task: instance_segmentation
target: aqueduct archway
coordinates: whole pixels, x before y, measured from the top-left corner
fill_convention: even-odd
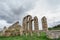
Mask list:
[[[28,15],[24,17],[23,20],[23,28],[25,33],[29,33],[27,32],[32,33],[32,23],[34,20],[34,28],[35,30],[33,31],[38,32],[39,28],[38,30],[38,19],[36,15],[33,20],[31,15]]]
[[[32,34],[33,30],[32,29],[33,26],[31,25],[34,25],[34,31],[35,33],[39,33],[39,32],[38,19],[36,15],[32,20],[32,16],[30,15],[28,15],[24,17],[23,20],[23,25],[22,23],[24,33],[28,34],[26,33],[28,33]],[[47,20],[45,16],[42,18],[42,26],[44,31],[47,31],[48,30],[47,25]],[[34,24],[31,23],[34,22]]]

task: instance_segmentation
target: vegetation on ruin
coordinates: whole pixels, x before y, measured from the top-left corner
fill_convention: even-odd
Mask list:
[[[35,34],[32,36],[28,35],[27,37],[26,35],[20,36],[14,36],[6,37],[0,36],[0,40],[56,40],[54,39],[48,39],[45,33],[41,32],[43,33],[40,33],[40,36],[38,36]],[[60,39],[55,39],[58,40]]]

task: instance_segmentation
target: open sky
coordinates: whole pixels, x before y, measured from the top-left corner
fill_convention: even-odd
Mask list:
[[[20,24],[22,24],[22,20],[24,16],[28,15],[32,15],[32,17],[37,16],[39,20],[39,28],[41,29],[42,28],[41,24],[42,26],[41,22],[41,18],[44,16],[46,16],[48,24],[48,27],[51,27],[55,25],[60,24],[60,0],[0,0],[0,28],[3,28],[4,26],[8,26],[7,27],[13,23],[17,21],[20,21]]]

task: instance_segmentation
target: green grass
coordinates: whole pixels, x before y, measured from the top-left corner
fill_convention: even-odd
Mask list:
[[[49,39],[47,38],[45,33],[41,32],[43,33],[40,33],[40,36],[38,36],[35,34],[32,36],[28,35],[27,37],[26,35],[20,36],[15,36],[5,37],[1,36],[0,39],[1,40],[60,40],[58,39]]]
[[[56,27],[58,28],[47,28],[50,30],[60,30],[60,28]]]

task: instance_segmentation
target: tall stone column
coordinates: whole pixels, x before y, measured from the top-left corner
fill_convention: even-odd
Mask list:
[[[25,33],[25,17],[24,17],[22,26],[23,30],[24,35]]]
[[[25,24],[26,22],[25,27],[26,25],[25,30],[27,36],[28,34],[28,25],[27,20],[28,22],[28,17],[26,15],[26,20]]]
[[[36,15],[34,18],[34,23],[35,33],[39,34],[37,35],[40,36],[39,31],[38,23],[38,19]]]
[[[48,31],[47,20],[48,19],[44,16],[43,18],[42,16],[42,25],[43,31]]]
[[[30,17],[29,20],[29,31],[32,37],[32,17]]]

